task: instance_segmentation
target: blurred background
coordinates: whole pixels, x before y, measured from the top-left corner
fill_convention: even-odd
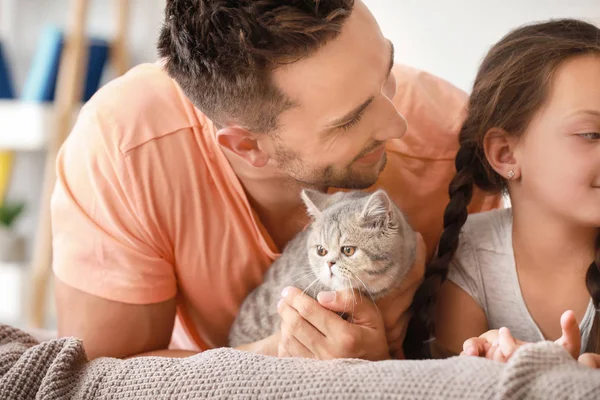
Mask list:
[[[100,87],[133,65],[156,60],[155,44],[166,0],[0,0],[0,322],[23,327],[54,328],[53,302],[49,274],[49,225],[44,219],[48,196],[49,168],[53,163],[57,145],[62,141],[78,108]],[[444,78],[465,91],[469,91],[478,66],[487,49],[511,29],[525,23],[552,18],[574,17],[600,25],[600,0],[452,0],[364,0],[378,19],[383,31],[396,45],[396,61],[425,70]],[[82,82],[83,95],[75,95],[77,78]],[[78,37],[84,39],[78,48]],[[87,10],[79,8],[87,2]],[[84,33],[81,37],[76,34],[78,30]]]

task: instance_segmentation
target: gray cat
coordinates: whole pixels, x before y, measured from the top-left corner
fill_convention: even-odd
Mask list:
[[[402,213],[382,189],[370,194],[357,191],[328,195],[316,191],[304,190],[301,195],[313,222],[289,242],[279,259],[275,261],[266,274],[263,283],[246,298],[230,331],[229,344],[233,347],[257,341],[273,334],[280,328],[280,318],[276,309],[282,290],[288,286],[298,287],[313,298],[322,290],[335,291],[351,288],[360,290],[360,295],[368,296],[375,301],[400,284],[414,262],[416,255],[416,241],[415,234]]]

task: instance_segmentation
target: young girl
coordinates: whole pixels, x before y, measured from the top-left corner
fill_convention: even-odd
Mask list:
[[[514,338],[526,342],[558,339],[562,333],[559,321],[565,310],[572,310],[563,321],[563,329],[574,318],[579,322],[582,350],[598,353],[600,348],[599,304],[600,296],[600,29],[590,24],[574,20],[556,20],[523,27],[510,33],[491,49],[479,69],[469,103],[468,114],[460,135],[460,146],[455,163],[457,172],[450,186],[450,200],[445,212],[444,225],[436,259],[429,265],[426,279],[415,301],[418,315],[432,315],[433,304],[419,301],[433,296],[444,281],[437,296],[434,324],[428,323],[433,335],[432,352],[437,356],[461,353],[466,340],[492,329],[507,327]],[[467,217],[467,208],[475,186],[490,192],[507,191],[513,207]],[[469,349],[472,354],[484,355],[490,344],[482,352]]]

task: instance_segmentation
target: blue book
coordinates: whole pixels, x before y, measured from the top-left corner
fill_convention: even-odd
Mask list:
[[[87,70],[83,90],[83,101],[87,102],[99,88],[105,66],[109,58],[110,48],[110,44],[105,40],[94,38],[89,41]]]
[[[11,75],[7,60],[6,60],[2,46],[2,43],[0,43],[0,99],[10,99],[14,98],[14,91],[12,83]]]
[[[25,101],[42,102],[53,101],[63,45],[63,38],[62,33],[56,26],[49,26],[43,31],[39,45],[33,59],[26,82],[25,83],[21,95],[21,99]]]
[[[44,31],[30,70],[21,98],[26,101],[49,102],[54,101],[61,56],[64,45],[64,36],[61,30],[54,26],[49,26]],[[88,101],[100,86],[103,71],[108,59],[110,46],[107,41],[99,39],[91,39],[88,43],[88,59],[86,71],[84,76],[82,101]]]

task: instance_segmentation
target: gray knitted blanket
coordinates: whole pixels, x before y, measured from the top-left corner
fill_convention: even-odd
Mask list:
[[[184,359],[174,359],[154,357],[123,360],[107,358],[88,362],[81,342],[73,338],[66,338],[40,343],[25,333],[5,325],[0,325],[0,399],[15,400],[40,399],[194,399],[202,398],[222,399],[390,399],[394,398],[413,399],[600,399],[600,371],[588,369],[573,361],[563,349],[548,341],[524,347],[506,365],[481,359],[458,357],[446,360],[369,362],[356,360],[314,361],[303,359],[278,359],[227,349],[209,351]]]

